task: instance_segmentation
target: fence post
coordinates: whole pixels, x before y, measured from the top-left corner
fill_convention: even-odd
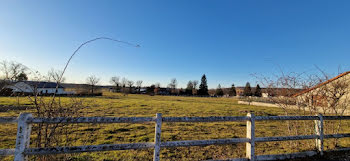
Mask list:
[[[17,134],[16,141],[15,154],[14,161],[24,161],[28,160],[28,157],[24,154],[24,150],[29,147],[30,141],[31,128],[31,124],[29,124],[28,125],[27,120],[32,117],[32,114],[28,113],[21,113],[18,120]]]
[[[246,137],[251,140],[250,141],[246,143],[246,156],[250,161],[254,161],[256,160],[255,157],[255,117],[254,113],[248,113],[247,116],[250,119],[247,122],[247,135]]]
[[[319,155],[323,155],[324,145],[323,146],[324,134],[324,125],[323,116],[322,114],[318,114],[319,120],[315,120],[315,132],[317,136],[318,134],[319,138],[316,139],[316,147],[318,151],[321,154]]]
[[[160,151],[161,137],[161,133],[162,119],[162,115],[161,113],[157,113],[156,115],[156,119],[155,134],[155,143],[154,152],[154,156],[153,160],[155,161],[159,161],[160,159]]]

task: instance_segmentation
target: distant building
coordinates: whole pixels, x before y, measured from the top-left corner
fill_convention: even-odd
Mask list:
[[[269,93],[262,93],[262,97],[264,98],[268,98],[269,97]]]
[[[140,88],[140,94],[146,94],[147,92],[147,88]]]
[[[171,93],[171,89],[169,88],[155,88],[154,92],[155,90],[155,94],[160,95],[170,95]]]
[[[21,93],[30,94],[34,93],[45,94],[55,94],[53,93],[60,94],[74,94],[74,92],[70,91],[64,91],[64,87],[56,83],[52,82],[33,81],[23,81],[21,82],[17,82],[11,85],[9,85],[5,88],[12,89],[13,94],[14,93]]]

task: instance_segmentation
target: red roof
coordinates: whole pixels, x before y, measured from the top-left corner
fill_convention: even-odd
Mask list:
[[[309,88],[305,90],[304,90],[301,92],[294,95],[292,96],[294,97],[298,96],[313,90],[322,86],[338,79],[348,74],[350,74],[350,71],[346,72],[345,72],[333,78],[319,84],[311,88]]]

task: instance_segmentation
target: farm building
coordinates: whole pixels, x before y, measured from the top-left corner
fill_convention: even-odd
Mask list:
[[[311,88],[301,91],[293,96],[297,98],[297,102],[305,104],[307,106],[331,107],[333,106],[348,105],[350,101],[350,71],[343,73],[333,78],[319,84]]]
[[[70,92],[64,91],[64,87],[58,84],[53,82],[31,81],[24,81],[20,82],[17,82],[11,85],[9,85],[5,88],[11,89],[13,93],[25,93],[29,94],[33,93],[48,94],[55,94],[53,93],[60,94],[73,94],[73,92]],[[57,86],[57,90],[56,88]]]

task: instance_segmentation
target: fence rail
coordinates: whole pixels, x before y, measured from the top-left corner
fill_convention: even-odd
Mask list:
[[[164,117],[158,112],[155,117],[88,117],[66,118],[62,117],[52,118],[35,118],[29,113],[22,113],[18,118],[14,117],[0,117],[0,123],[17,123],[18,125],[17,129],[16,148],[14,149],[0,149],[0,155],[14,155],[16,161],[28,160],[28,155],[45,155],[50,154],[73,153],[120,150],[139,149],[145,149],[154,148],[154,153],[153,160],[158,161],[160,160],[160,149],[170,147],[202,146],[213,145],[218,145],[238,143],[246,143],[246,158],[230,159],[233,160],[248,160],[252,161],[259,160],[266,160],[289,159],[299,157],[312,156],[318,154],[323,155],[323,145],[324,139],[333,138],[339,138],[350,137],[350,134],[332,134],[324,135],[323,128],[324,120],[350,120],[350,116],[323,116],[319,114],[318,116],[256,116],[250,113],[246,116],[210,117]],[[53,124],[66,123],[64,124],[83,123],[143,123],[146,122],[155,122],[155,142],[140,143],[120,144],[88,145],[84,146],[57,147],[47,148],[29,148],[31,128],[32,124],[44,123]],[[162,122],[230,122],[232,121],[247,121],[247,134],[246,138],[233,138],[223,139],[201,140],[173,141],[163,142],[161,140]],[[270,120],[315,120],[315,135],[309,135],[287,136],[271,137],[255,137],[255,121],[267,121]],[[305,140],[307,139],[315,139],[317,151],[311,151],[298,153],[271,155],[255,155],[255,142],[270,142],[277,141],[300,140]]]

